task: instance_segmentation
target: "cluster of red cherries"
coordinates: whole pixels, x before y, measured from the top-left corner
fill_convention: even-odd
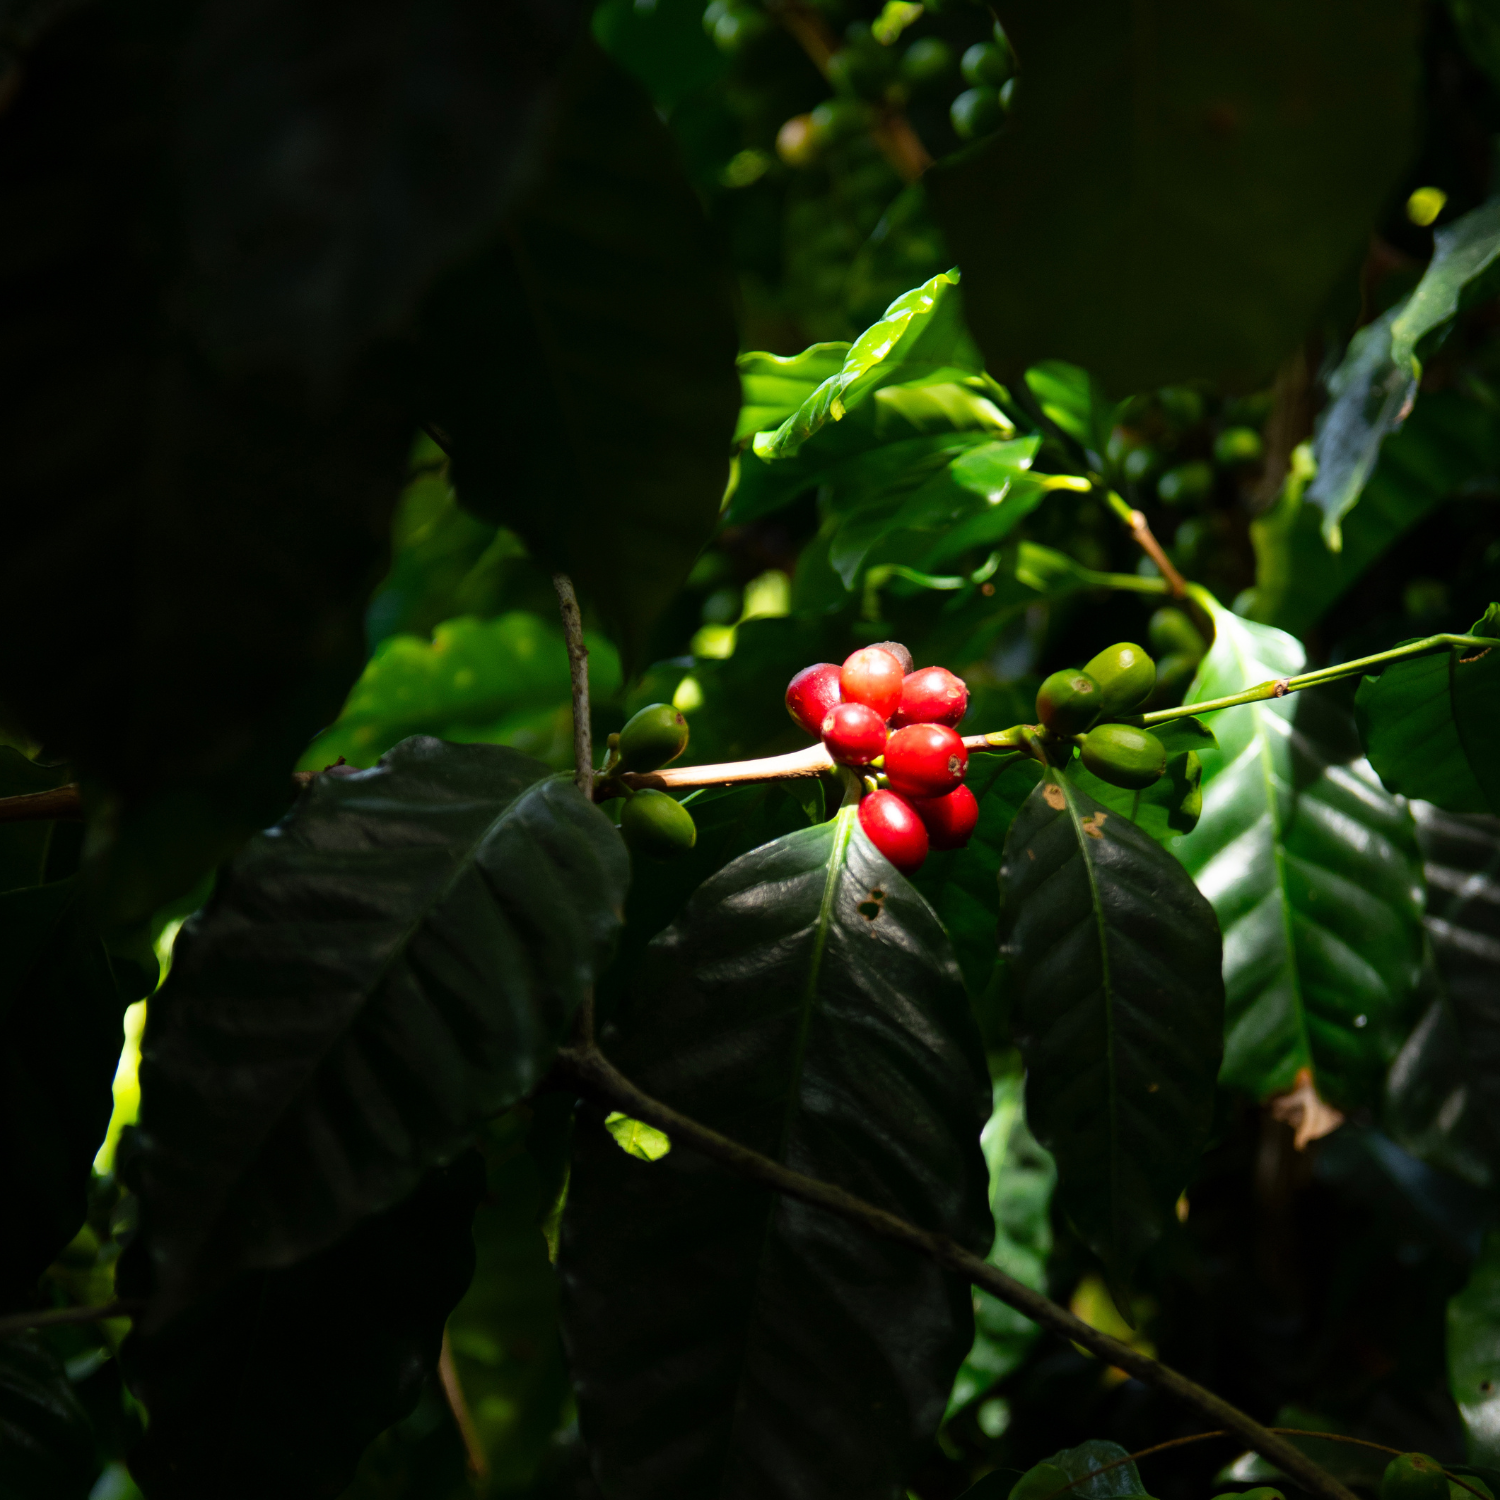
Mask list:
[[[804,730],[820,737],[834,763],[877,775],[877,789],[865,792],[857,814],[866,836],[897,869],[909,875],[921,866],[929,851],[964,847],[978,822],[978,803],[963,781],[969,759],[956,727],[966,711],[969,693],[963,681],[942,666],[914,670],[911,654],[897,642],[885,642],[855,650],[841,665],[820,662],[795,674],[786,692],[787,711]]]

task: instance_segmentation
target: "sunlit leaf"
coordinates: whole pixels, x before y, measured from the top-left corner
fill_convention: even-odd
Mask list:
[[[1139,829],[1050,772],[1028,798],[1009,831],[1001,874],[1001,935],[1009,965],[1015,1034],[1027,1067],[1027,1119],[1036,1137],[1057,1159],[1059,1202],[1082,1238],[1105,1263],[1116,1293],[1127,1284],[1136,1261],[1167,1225],[1207,1137],[1223,1040],[1223,1004],[1219,933],[1214,914],[1175,859]]]
[[[921,1258],[818,1211],[769,1193],[680,1147],[656,1162],[635,1161],[616,1146],[596,1114],[579,1122],[561,1249],[567,1335],[581,1421],[601,1484],[614,1496],[671,1500],[717,1493],[827,1496],[890,1494],[913,1447],[935,1432],[953,1376],[974,1335],[969,1287]],[[989,1096],[977,1038],[949,946],[927,905],[862,836],[852,810],[743,856],[707,882],[653,947],[630,1018],[609,1048],[623,1070],[656,1098],[796,1169],[835,1183],[984,1251],[993,1233],[978,1138]]]
[[[1409,1029],[1421,954],[1421,871],[1410,813],[1383,789],[1362,761],[1342,713],[1304,692],[1215,712],[1211,720],[1219,748],[1203,750],[1203,812],[1197,829],[1173,846],[1217,912],[1223,929],[1227,1007],[1223,1080],[1260,1098],[1292,1088],[1301,1069],[1310,1069],[1319,1094],[1340,1107],[1375,1101],[1383,1074]],[[1186,699],[1205,702],[1302,669],[1303,649],[1290,635],[1236,617],[1205,593],[1198,595],[1215,623],[1216,638]]]
[[[839,377],[851,347],[846,342],[815,343],[797,355],[783,356],[760,352],[746,352],[739,357],[742,403],[735,435],[737,443],[755,434],[774,429],[804,405],[824,382]]]
[[[616,1111],[606,1116],[604,1123],[606,1129],[623,1151],[637,1159],[650,1162],[659,1160],[673,1148],[670,1137],[664,1132]]]
[[[1420,374],[1420,360],[1461,309],[1486,299],[1495,291],[1496,263],[1500,256],[1500,200],[1494,200],[1433,231],[1433,255],[1417,286],[1399,307],[1391,328],[1391,357],[1398,365]]]
[[[1365,677],[1357,697],[1362,733],[1371,762],[1388,789],[1406,796],[1423,799],[1453,813],[1500,813],[1500,651],[1482,646],[1449,650],[1387,666],[1378,677]],[[1500,605],[1492,605],[1468,634],[1500,638]]]

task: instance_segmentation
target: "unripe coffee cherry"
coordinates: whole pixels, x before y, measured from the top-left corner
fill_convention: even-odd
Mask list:
[[[957,733],[948,726],[933,724],[916,724],[897,730],[887,741],[884,759],[885,771],[893,790],[906,796],[923,797],[943,796],[955,788],[962,780],[967,768],[967,751]]]
[[[1149,695],[1156,682],[1156,665],[1142,648],[1132,643],[1117,643],[1099,653],[1086,664],[1083,670],[1098,683],[1102,698],[1101,714],[1112,716],[1132,711]]]
[[[831,710],[823,723],[821,738],[830,756],[836,763],[851,766],[866,766],[884,751],[888,733],[885,720],[874,710],[861,703],[842,703]]]
[[[1160,740],[1147,731],[1123,724],[1108,723],[1097,726],[1086,735],[1081,745],[1081,758],[1086,768],[1101,779],[1123,789],[1140,790],[1154,783],[1165,771],[1166,751]]]
[[[1077,669],[1065,669],[1050,675],[1042,684],[1037,694],[1036,709],[1039,721],[1056,734],[1067,735],[1083,733],[1101,713],[1102,697],[1098,685],[1090,675]]]
[[[690,851],[696,842],[696,828],[689,810],[668,794],[659,790],[648,789],[637,792],[628,799],[621,813],[620,830],[627,844],[635,852],[659,858],[672,858]]]
[[[1449,1493],[1448,1481],[1440,1464],[1430,1456],[1416,1451],[1399,1455],[1387,1465],[1381,1481],[1380,1500],[1447,1500]]]
[[[949,850],[965,847],[978,822],[979,810],[977,799],[967,786],[961,785],[945,796],[934,798],[910,799],[912,806],[927,829],[931,848],[935,850]]]
[[[881,790],[865,796],[859,804],[858,817],[864,833],[881,853],[903,874],[911,874],[923,863],[929,848],[929,837],[925,825],[909,803],[893,791]]]
[[[899,706],[905,673],[899,659],[885,648],[872,646],[856,650],[842,665],[839,679],[843,701],[862,703],[876,711],[882,719],[889,719]]]
[[[679,756],[689,743],[689,728],[686,718],[671,705],[658,703],[643,708],[629,720],[619,734],[620,771],[645,772],[656,770]]]
[[[898,726],[919,723],[940,723],[952,727],[959,723],[967,709],[968,691],[963,681],[944,667],[932,666],[908,674],[904,680],[901,700],[893,722]]]
[[[873,649],[885,650],[895,657],[902,666],[903,673],[908,675],[912,673],[914,666],[914,660],[911,653],[905,645],[894,641],[873,642]]]
[[[817,736],[821,733],[821,726],[830,711],[841,701],[840,668],[837,664],[821,663],[803,669],[794,676],[786,690],[785,704],[793,720],[808,733]]]

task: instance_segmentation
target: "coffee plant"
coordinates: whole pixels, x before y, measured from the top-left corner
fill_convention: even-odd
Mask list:
[[[0,1500],[1415,1500],[1500,1497],[1500,10],[1489,0],[1042,4],[1035,0],[427,0],[0,0],[0,601]]]

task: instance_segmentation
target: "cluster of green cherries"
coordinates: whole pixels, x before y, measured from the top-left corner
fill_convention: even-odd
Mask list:
[[[1065,761],[1076,744],[1085,767],[1102,780],[1123,789],[1142,790],[1157,781],[1165,771],[1167,756],[1163,743],[1149,730],[1113,720],[1134,712],[1149,697],[1157,681],[1156,663],[1140,646],[1125,641],[1102,650],[1081,669],[1063,669],[1047,677],[1037,693],[1036,712],[1044,731],[1040,742],[1050,761]]]
[[[634,789],[614,779],[624,773],[650,773],[678,758],[687,748],[690,733],[687,718],[670,704],[656,703],[639,710],[618,733],[609,735],[607,757],[601,774],[606,784],[601,790],[605,796],[622,796],[626,799],[620,813],[620,832],[633,852],[665,860],[688,853],[696,843],[696,825],[687,807],[666,792],[652,788]]]

